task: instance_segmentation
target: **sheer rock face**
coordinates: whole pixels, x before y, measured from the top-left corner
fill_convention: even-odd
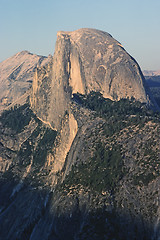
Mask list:
[[[146,96],[143,84],[143,77],[138,65],[133,58],[128,55],[120,43],[113,39],[112,36],[107,33],[101,31],[90,29],[83,29],[73,32],[67,34],[71,42],[71,46],[75,47],[76,51],[71,49],[70,57],[71,63],[71,72],[77,71],[73,69],[74,67],[75,58],[79,58],[80,70],[80,78],[78,75],[72,77],[72,73],[69,81],[73,92],[88,93],[91,91],[100,91],[104,96],[114,100],[118,100],[121,98],[132,97],[132,96],[141,101],[146,102]],[[84,87],[78,89],[75,87],[77,82],[80,82],[80,87],[81,85]],[[65,36],[67,33],[60,32],[58,35],[60,38]]]
[[[47,69],[42,68],[38,69],[33,82],[33,89],[31,99],[31,103],[32,107],[39,117],[48,122],[57,129],[60,127],[63,118],[66,112],[70,112],[70,100],[73,93],[77,93],[86,94],[92,91],[98,91],[102,93],[104,97],[114,100],[118,100],[122,98],[133,97],[142,102],[148,102],[148,97],[144,86],[145,82],[143,75],[137,63],[124,49],[120,43],[115,40],[112,36],[107,33],[98,30],[90,29],[81,29],[73,32],[57,32],[57,38],[56,47],[53,59],[53,63],[50,63],[50,67]]]
[[[17,103],[23,104],[30,93],[26,93],[31,86],[35,69],[36,69],[37,65],[42,66],[46,64],[48,62],[49,58],[30,53],[30,52],[26,51],[22,51],[0,63],[0,110],[2,110],[8,107]]]

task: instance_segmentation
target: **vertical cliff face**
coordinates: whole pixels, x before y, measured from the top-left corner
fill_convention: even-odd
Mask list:
[[[70,42],[68,38],[61,38],[57,40],[56,48],[54,56],[52,61],[46,66],[42,68],[38,69],[33,82],[32,95],[30,99],[31,105],[34,110],[40,118],[50,123],[55,129],[60,129],[61,124],[63,119],[65,115],[69,110],[69,105],[71,94],[71,88],[68,81],[68,60],[69,56]]]
[[[118,100],[122,98],[130,97],[134,97],[138,100],[145,102],[147,101],[145,92],[144,87],[144,79],[140,69],[138,65],[134,59],[125,51],[121,44],[114,39],[110,34],[100,31],[92,29],[82,29],[73,32],[69,32],[68,35],[72,44],[77,50],[79,54],[79,60],[81,77],[73,80],[81,82],[82,78],[84,89],[80,93],[85,90],[85,93],[89,93],[91,91],[98,91],[102,93],[104,97],[109,98],[113,100]],[[59,35],[63,35],[67,34],[64,32],[60,32]],[[78,90],[73,87],[73,91]],[[71,68],[73,66],[71,61]]]
[[[74,117],[73,114],[67,114],[64,119],[62,125],[61,130],[58,135],[56,139],[55,145],[51,153],[48,154],[47,159],[47,165],[52,169],[50,173],[51,179],[53,185],[56,183],[57,179],[57,172],[61,172],[61,171],[64,166],[67,154],[70,150],[73,142],[78,130],[78,126],[77,122]]]

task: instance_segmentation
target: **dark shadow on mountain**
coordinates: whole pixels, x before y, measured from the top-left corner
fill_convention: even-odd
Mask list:
[[[156,84],[158,86],[160,86],[160,76],[145,76],[145,78],[147,82],[150,87],[154,86]]]
[[[47,154],[52,148],[56,134],[55,132],[45,128],[37,121],[38,126],[28,139],[21,145],[21,149],[17,153],[15,150],[12,163],[9,169],[0,178],[0,240],[95,240],[157,240],[156,232],[158,228],[146,220],[152,217],[145,218],[143,208],[148,199],[144,199],[144,204],[140,204],[136,203],[138,198],[135,194],[135,201],[130,203],[130,208],[121,203],[117,204],[116,200],[112,202],[108,201],[109,195],[101,196],[103,190],[111,193],[111,196],[114,200],[116,190],[111,192],[111,185],[113,190],[124,176],[123,171],[122,159],[119,155],[119,149],[117,145],[113,148],[106,151],[103,145],[97,144],[96,155],[92,157],[91,162],[80,165],[81,169],[78,174],[76,166],[70,173],[75,173],[65,180],[68,184],[68,192],[65,185],[51,191],[47,182],[49,172],[43,168]],[[153,114],[145,105],[132,99],[122,99],[118,102],[113,102],[102,98],[101,94],[97,93],[90,93],[87,97],[82,95],[74,95],[72,100],[95,112],[97,116],[107,120],[103,126],[105,137],[110,137],[119,132],[126,127],[139,124],[141,130],[144,124],[152,119],[156,122],[159,121],[158,115]],[[19,109],[15,108],[5,113],[5,117],[3,123],[14,130],[14,124],[19,125],[19,111],[24,109]],[[141,174],[139,178],[145,186],[149,181],[155,179],[158,175],[145,175]],[[72,185],[81,183],[84,187],[84,191],[73,191]],[[31,163],[32,156],[33,160],[31,172],[25,170]],[[25,127],[21,125],[20,129],[17,128],[17,133]],[[44,137],[37,141],[39,134]],[[5,149],[1,142],[2,153]],[[156,214],[156,207],[151,213]],[[31,117],[35,117],[30,112],[29,121]],[[84,171],[84,167],[92,172]],[[16,122],[13,121],[13,116],[15,116]],[[151,151],[147,148],[152,158]],[[139,206],[134,208],[134,203]],[[96,135],[94,139],[102,135]],[[119,190],[121,190],[121,184],[119,184]],[[106,174],[103,176],[104,168]],[[157,195],[154,195],[154,202]],[[29,174],[24,177],[24,173]],[[102,185],[102,180],[106,180]],[[139,185],[134,186],[137,189]],[[69,192],[72,188],[72,193]]]
[[[149,79],[148,78],[147,83],[149,86],[150,87],[160,87],[160,82],[152,80],[153,79]]]
[[[83,196],[80,197],[75,195],[71,197],[67,195],[62,198],[61,193],[51,192],[46,189],[42,189],[39,187],[35,188],[24,183],[22,187],[16,190],[18,182],[13,180],[8,180],[4,181],[0,181],[0,202],[3,207],[1,210],[0,219],[0,240],[37,240],[41,239],[45,240],[70,240],[74,239],[81,240],[87,239],[98,240],[110,239],[121,240],[142,240],[159,239],[157,238],[152,238],[154,234],[154,227],[144,219],[140,214],[135,215],[126,208],[109,207],[104,204],[103,206],[99,207],[97,202],[97,208],[92,207],[88,208],[88,203],[83,200]]]

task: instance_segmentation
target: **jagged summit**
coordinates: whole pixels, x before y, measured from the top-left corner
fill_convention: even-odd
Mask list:
[[[15,55],[17,56],[29,54],[34,54],[32,53],[27,50],[24,50],[19,52]]]

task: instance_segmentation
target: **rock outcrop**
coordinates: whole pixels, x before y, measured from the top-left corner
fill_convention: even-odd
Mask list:
[[[33,83],[33,90],[31,98],[31,105],[37,115],[46,121],[51,123],[51,125],[57,129],[59,128],[66,111],[70,111],[70,99],[74,93],[88,94],[92,91],[101,92],[105,98],[109,98],[113,100],[118,100],[122,98],[133,97],[142,102],[148,102],[149,98],[147,95],[145,87],[145,81],[139,66],[136,62],[124,49],[121,44],[114,39],[111,35],[105,32],[93,29],[82,29],[72,32],[58,32],[56,46],[52,64],[48,67],[38,69],[35,75]]]

